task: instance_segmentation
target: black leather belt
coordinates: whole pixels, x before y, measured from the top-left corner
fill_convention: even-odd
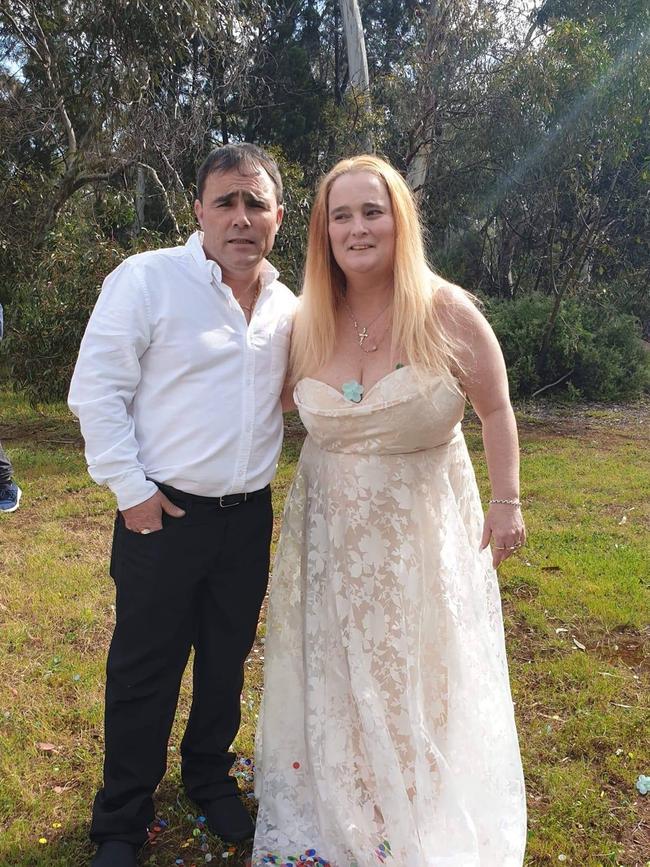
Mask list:
[[[238,505],[254,498],[268,489],[268,485],[267,488],[248,493],[241,493],[222,496],[216,498],[218,505],[222,508],[227,508]]]
[[[177,498],[181,500],[185,499],[191,501],[221,508],[229,508],[242,504],[259,496],[270,492],[270,485],[258,490],[251,492],[236,493],[217,497],[210,497],[188,493],[174,488],[173,487],[162,483],[156,482],[162,492],[169,495],[171,499]]]

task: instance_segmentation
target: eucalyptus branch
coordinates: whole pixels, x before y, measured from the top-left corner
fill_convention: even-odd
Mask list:
[[[8,11],[3,1],[2,11],[11,23],[26,48],[34,55],[41,65],[46,81],[55,100],[57,109],[61,118],[66,135],[69,153],[73,156],[77,150],[77,143],[75,131],[68,113],[60,86],[58,71],[47,39],[41,25],[39,18],[33,5],[28,5],[21,0],[17,0],[18,5],[32,18],[36,42],[32,42],[14,16]]]
[[[25,46],[37,59],[41,64],[45,63],[38,50],[36,43],[31,41],[27,34],[19,23],[14,15],[8,10],[7,5],[4,0],[0,6],[0,12],[5,16],[12,26],[16,34]],[[22,8],[26,9],[25,4],[19,3]]]

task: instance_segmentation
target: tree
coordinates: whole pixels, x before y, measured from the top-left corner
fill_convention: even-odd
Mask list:
[[[340,4],[347,51],[350,90],[351,98],[356,104],[363,119],[368,123],[371,113],[371,101],[370,84],[365,42],[360,10],[357,0],[340,0]],[[374,149],[371,135],[368,128],[365,138],[365,149],[370,152]]]
[[[210,9],[195,0],[176,0],[156,6],[139,2],[110,2],[100,4],[83,0],[70,4],[57,0],[53,4],[38,0],[0,0],[0,38],[14,69],[12,74],[13,100],[33,105],[28,129],[24,123],[14,128],[15,135],[9,146],[10,175],[34,172],[43,186],[34,222],[39,227],[32,241],[40,246],[69,198],[84,187],[124,183],[128,175],[146,174],[149,183],[159,194],[162,207],[172,229],[178,231],[168,191],[160,176],[172,179],[171,190],[178,185],[178,173],[168,155],[202,138],[200,131],[211,127],[202,105],[197,70],[202,53],[228,50],[227,26],[233,15],[228,5]],[[156,123],[160,116],[175,123]],[[25,159],[30,148],[37,159]]]

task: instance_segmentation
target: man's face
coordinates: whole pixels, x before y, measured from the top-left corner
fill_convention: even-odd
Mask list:
[[[277,203],[275,188],[271,178],[261,167],[256,174],[240,174],[237,169],[211,173],[206,180],[202,201],[196,200],[194,207],[198,221],[204,233],[203,245],[206,256],[220,265],[226,283],[230,277],[255,279],[257,267],[272,248],[283,214],[283,207]]]

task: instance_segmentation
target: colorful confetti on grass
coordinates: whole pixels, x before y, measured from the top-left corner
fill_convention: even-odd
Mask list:
[[[181,850],[194,850],[193,855],[179,856],[172,863],[178,867],[200,867],[197,863],[197,856],[200,864],[214,862],[219,858],[228,860],[237,854],[237,848],[233,845],[215,854],[211,852],[206,817],[202,815],[195,816],[189,812],[185,817],[192,827],[188,837],[180,845]],[[238,757],[231,772],[234,777],[244,784],[252,784],[254,777],[254,764],[251,758]],[[159,836],[168,826],[168,822],[158,817],[148,829],[149,844],[153,847],[159,843]],[[197,846],[201,854],[194,854]],[[253,797],[252,793],[248,793],[247,797]]]
[[[232,775],[243,782],[252,783],[254,779],[254,764],[252,760],[253,759],[240,757],[236,762],[234,770],[232,771]]]
[[[313,867],[336,867],[332,863],[318,854],[315,849],[307,849],[303,854],[291,856],[281,856],[275,853],[268,853],[262,857],[261,864],[266,865],[276,865],[276,867],[301,867],[301,865],[313,865]],[[386,859],[391,856],[391,849],[388,841],[384,840],[375,850],[375,854],[380,863],[385,863]],[[352,867],[358,867],[355,861],[349,866]]]
[[[316,867],[334,867],[331,863],[317,854],[316,850],[312,849],[307,849],[302,855],[284,857],[273,853],[268,853],[262,857],[262,864],[277,865],[277,867],[296,867],[296,865],[316,865]]]

